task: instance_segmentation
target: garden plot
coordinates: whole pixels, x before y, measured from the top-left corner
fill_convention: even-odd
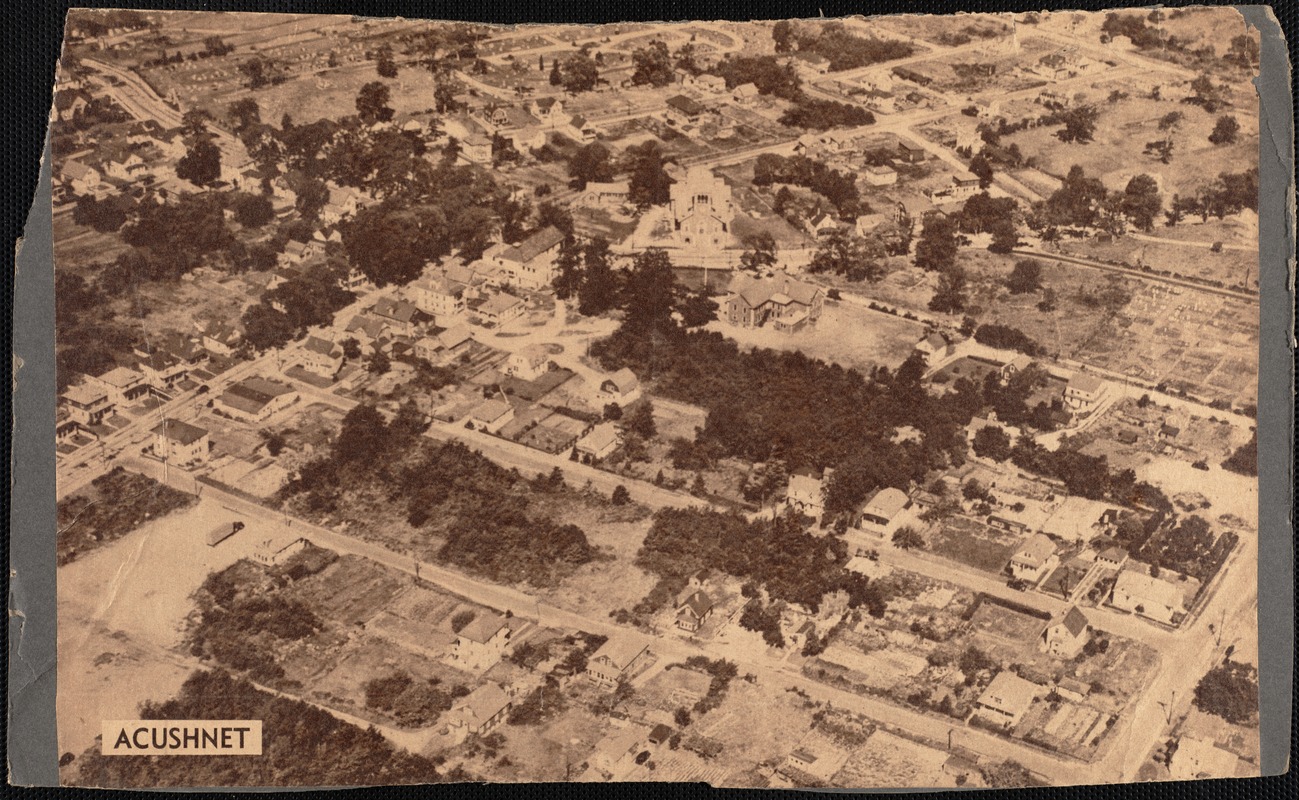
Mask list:
[[[833,778],[834,785],[846,788],[856,788],[876,786],[891,786],[942,787],[955,785],[952,777],[945,774],[942,768],[948,757],[946,752],[885,731],[875,731],[863,746],[852,753],[844,767]]]

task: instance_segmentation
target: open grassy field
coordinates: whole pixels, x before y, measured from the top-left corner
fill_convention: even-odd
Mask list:
[[[1100,113],[1092,143],[1064,143],[1055,135],[1061,126],[1031,128],[1003,138],[1003,145],[1015,144],[1044,172],[1062,178],[1075,164],[1082,167],[1087,176],[1098,178],[1111,190],[1121,190],[1134,175],[1146,173],[1155,178],[1166,200],[1175,193],[1190,197],[1199,188],[1211,183],[1220,172],[1240,172],[1258,160],[1258,120],[1252,87],[1242,86],[1235,93],[1236,107],[1211,115],[1199,107],[1179,102],[1188,91],[1182,87],[1164,87],[1165,100],[1150,100],[1128,81],[1101,82],[1086,92],[1087,102],[1097,103]],[[1174,148],[1170,164],[1163,164],[1155,157],[1142,155],[1145,143],[1168,135],[1157,127],[1161,118],[1171,112],[1181,112],[1183,120],[1172,132]],[[1217,146],[1207,140],[1218,116],[1225,113],[1235,116],[1242,127],[1236,144]],[[1111,103],[1106,100],[1112,91],[1130,92],[1130,98]]]
[[[798,350],[810,357],[821,359],[866,373],[879,366],[894,368],[904,361],[923,334],[923,324],[869,310],[853,303],[831,301],[826,303],[820,319],[812,326],[796,333],[781,333],[769,328],[743,328],[716,321],[709,324],[708,329],[719,331],[747,347],[764,347],[783,350]]]

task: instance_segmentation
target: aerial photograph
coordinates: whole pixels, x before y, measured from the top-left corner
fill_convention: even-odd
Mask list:
[[[303,14],[104,10],[69,11],[51,111],[57,374],[58,752],[63,785],[100,787],[301,787],[479,782],[703,782],[719,788],[1014,788],[1259,775],[1258,653],[1259,74],[1259,33],[1229,6],[1177,9],[521,26]],[[124,752],[108,721],[256,721],[255,754]]]

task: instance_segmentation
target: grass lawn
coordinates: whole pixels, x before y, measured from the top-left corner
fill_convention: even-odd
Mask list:
[[[1010,534],[998,531],[986,525],[964,517],[953,517],[944,521],[928,534],[929,550],[938,555],[997,576],[1001,575],[1003,569],[1019,545],[1020,539]]]

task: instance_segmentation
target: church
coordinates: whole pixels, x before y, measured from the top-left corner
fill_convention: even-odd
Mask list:
[[[722,178],[716,177],[706,167],[696,166],[689,169],[684,179],[671,186],[670,207],[673,219],[675,239],[683,246],[702,248],[723,248],[731,243],[730,227],[735,214],[732,199],[732,191]]]

